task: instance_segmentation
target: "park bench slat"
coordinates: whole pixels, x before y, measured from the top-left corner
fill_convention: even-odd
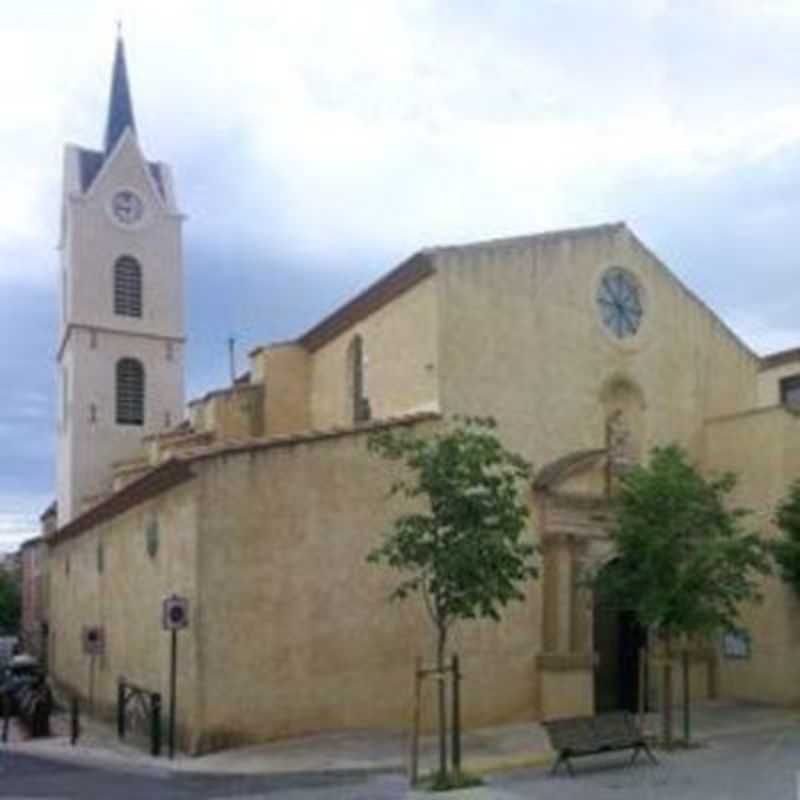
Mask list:
[[[626,711],[619,711],[590,716],[566,718],[543,722],[553,748],[558,753],[558,757],[551,771],[554,775],[561,763],[565,763],[569,774],[573,774],[570,758],[574,757],[628,749],[635,750],[630,763],[634,762],[641,751],[644,751],[653,763],[657,762],[638,727],[632,714]]]

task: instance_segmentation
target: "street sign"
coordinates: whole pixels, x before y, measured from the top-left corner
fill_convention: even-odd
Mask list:
[[[164,630],[178,630],[188,627],[189,621],[189,602],[187,598],[181,597],[176,595],[172,595],[164,599],[162,606],[162,626]]]
[[[189,603],[188,599],[174,594],[164,599],[162,606],[162,625],[163,629],[171,632],[170,663],[170,697],[168,742],[170,759],[174,758],[175,748],[177,678],[177,631],[188,627],[189,621]]]
[[[97,625],[91,626],[83,626],[82,633],[82,642],[83,652],[88,655],[95,656],[102,656],[105,652],[105,635],[103,626]]]

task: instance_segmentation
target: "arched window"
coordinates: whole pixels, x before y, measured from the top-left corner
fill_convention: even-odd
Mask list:
[[[370,404],[366,395],[365,376],[365,360],[363,342],[361,335],[355,335],[349,344],[347,357],[348,365],[348,388],[354,423],[368,421],[371,416]]]
[[[116,363],[116,423],[122,425],[144,425],[145,372],[141,362],[132,358],[123,358]]]
[[[121,256],[114,265],[114,314],[136,317],[142,317],[142,280],[140,263],[130,256]]]

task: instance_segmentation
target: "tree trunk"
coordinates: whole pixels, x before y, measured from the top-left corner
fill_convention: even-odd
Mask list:
[[[664,652],[662,690],[662,737],[664,746],[667,750],[672,748],[673,733],[672,716],[672,698],[673,694],[672,683],[672,665],[671,636],[668,631],[663,634]]]
[[[437,652],[437,670],[438,712],[439,742],[439,783],[444,784],[447,779],[447,721],[446,698],[445,663],[446,629],[441,625],[438,631]]]

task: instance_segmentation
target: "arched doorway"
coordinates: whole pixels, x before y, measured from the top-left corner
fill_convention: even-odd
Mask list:
[[[646,630],[640,625],[633,611],[608,600],[598,593],[594,599],[593,628],[593,646],[595,657],[594,684],[595,712],[602,712],[619,710],[638,711],[640,692],[647,698],[647,686],[641,686],[642,679],[647,682],[646,672],[642,675],[642,652],[647,644]],[[612,560],[603,567],[603,571],[613,570],[616,562]]]

